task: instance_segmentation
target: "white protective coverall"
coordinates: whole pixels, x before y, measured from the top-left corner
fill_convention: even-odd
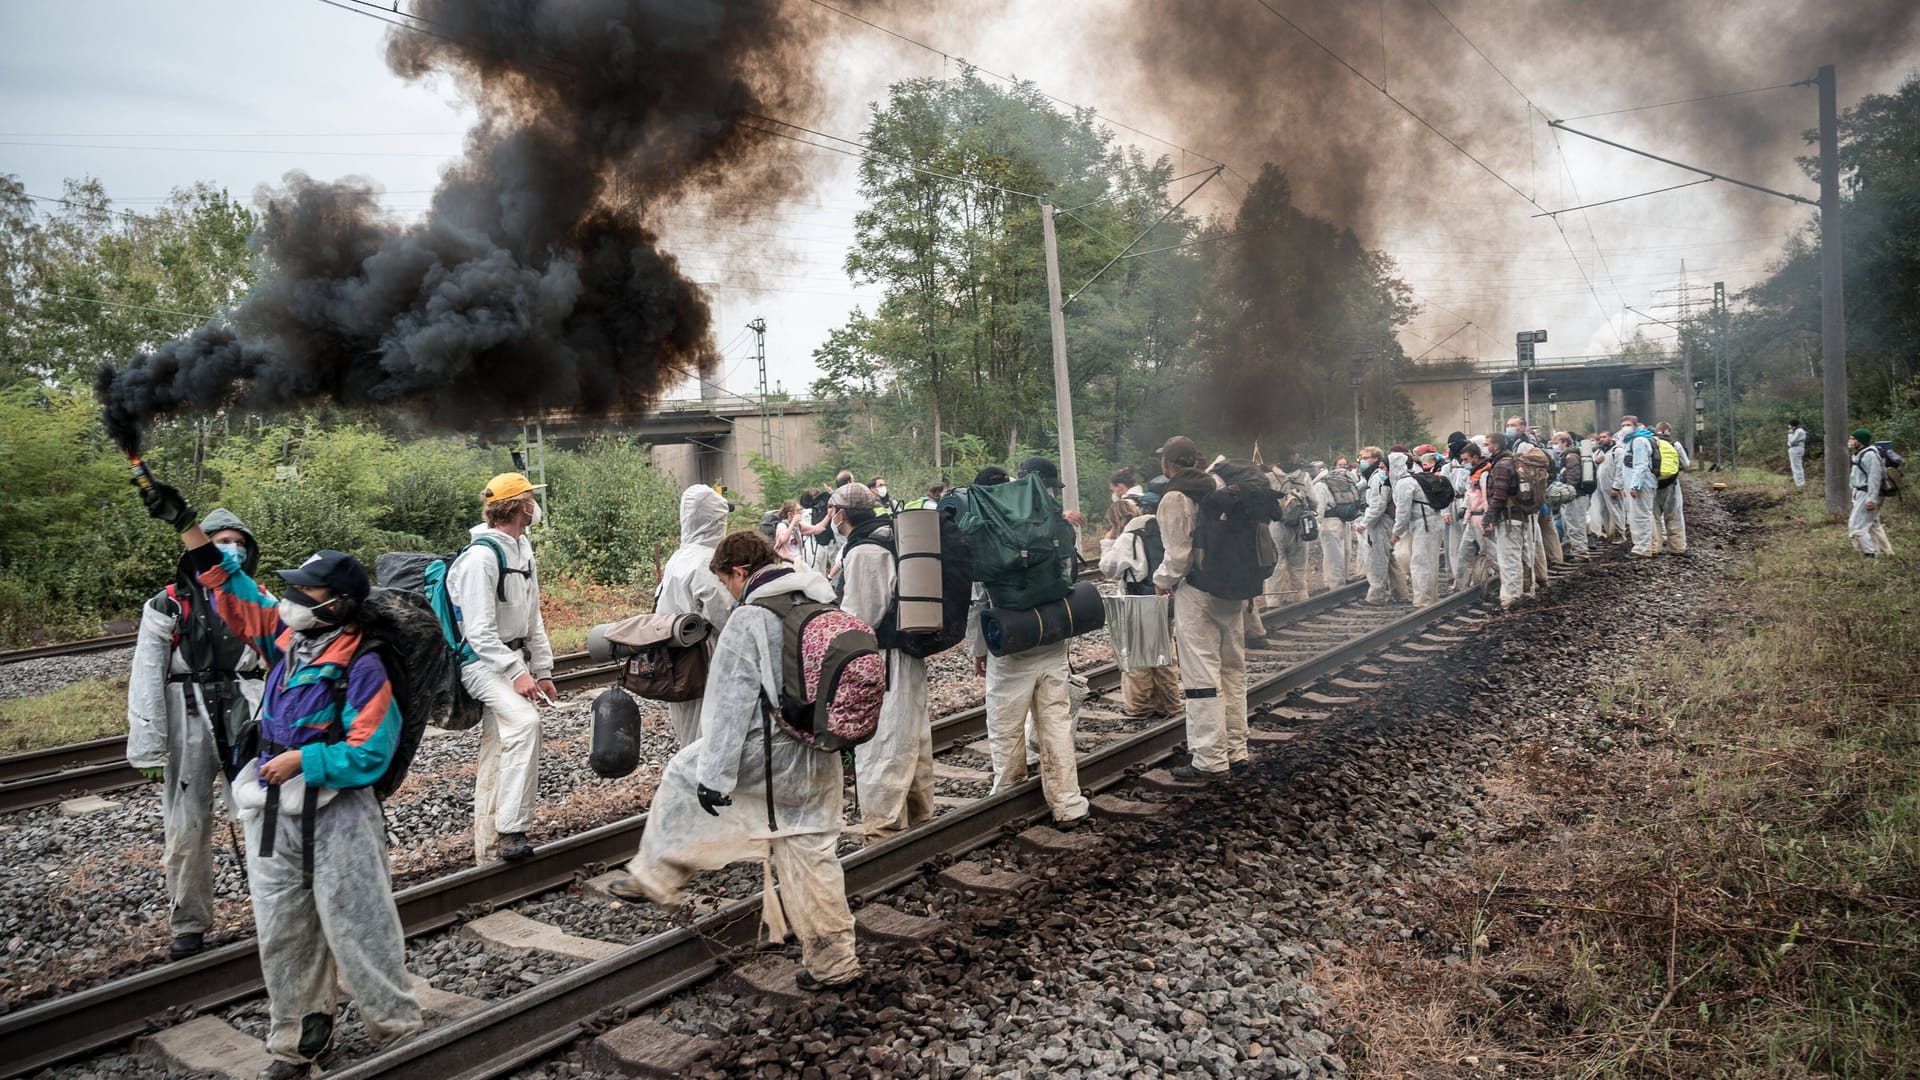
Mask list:
[[[1593,451],[1596,489],[1590,504],[1590,533],[1605,543],[1614,543],[1623,525],[1622,511],[1618,504],[1618,494],[1614,486],[1618,477],[1617,460],[1612,447],[1602,449],[1596,445]]]
[[[1892,554],[1881,550],[1884,531],[1880,524],[1881,487],[1884,479],[1885,464],[1875,447],[1867,446],[1853,455],[1849,473],[1851,508],[1848,526],[1850,539],[1864,555]]]
[[[1680,479],[1676,476],[1674,482],[1665,487],[1655,487],[1652,519],[1653,531],[1653,550],[1658,553],[1663,551],[1674,554],[1684,554],[1687,550],[1687,544],[1684,514],[1684,495]],[[1691,462],[1684,448],[1678,441],[1661,444],[1661,452],[1677,454],[1683,472]]]
[[[207,686],[180,678],[192,671],[173,639],[183,622],[173,601],[162,591],[143,606],[128,682],[128,764],[138,769],[163,769],[160,805],[163,825],[163,868],[169,900],[169,927],[174,936],[211,931],[213,923],[213,799],[217,790],[230,818],[233,814],[232,796],[219,763],[217,745],[208,714]],[[264,665],[257,651],[242,646],[234,669],[242,675],[236,682],[251,711],[260,703]],[[212,612],[211,591],[195,582],[189,602],[203,604]],[[242,528],[235,523],[205,529]]]
[[[726,533],[729,510],[727,500],[707,484],[695,484],[682,491],[679,510],[681,527],[680,546],[663,566],[655,606],[656,613],[690,613],[702,615],[714,628],[706,647],[711,649],[733,606],[732,598],[709,569],[715,546]],[[669,720],[678,744],[683,747],[698,739],[702,700],[667,703]]]
[[[1393,485],[1395,512],[1393,523],[1396,548],[1406,547],[1408,555],[1412,603],[1425,606],[1438,600],[1438,565],[1444,530],[1440,512],[1431,507],[1412,472],[1408,471],[1398,476]]]
[[[1333,503],[1333,496],[1327,481],[1331,470],[1322,470],[1314,479],[1312,486],[1312,497],[1318,520],[1322,560],[1322,574],[1325,587],[1329,590],[1343,587],[1347,579],[1349,523],[1331,516],[1328,512]]]
[[[1388,465],[1382,463],[1367,474],[1363,481],[1367,508],[1356,522],[1365,529],[1359,540],[1366,546],[1367,602],[1377,604],[1405,598],[1405,588],[1392,572],[1391,558],[1392,552],[1391,521],[1389,515],[1392,499]]]
[[[1793,481],[1796,487],[1804,487],[1806,483],[1805,468],[1807,433],[1803,427],[1795,426],[1790,429],[1787,442],[1789,462]]]
[[[762,739],[762,697],[777,702],[782,678],[782,626],[774,613],[744,602],[736,606],[716,643],[700,725],[701,738],[676,753],[661,776],[638,853],[627,867],[635,883],[660,905],[673,907],[685,900],[685,886],[695,873],[747,860],[763,861],[771,877],[763,914],[771,941],[785,940],[789,928],[798,937],[806,970],[822,982],[836,983],[858,976],[854,923],[836,850],[843,823],[841,754],[815,750],[793,739],[775,722],[769,742]],[[835,592],[823,577],[805,568],[766,581],[770,568],[750,579],[742,601],[800,591],[814,601],[832,603]],[[733,804],[710,816],[698,803],[697,787],[732,796]],[[768,823],[768,790],[777,828]]]
[[[1563,540],[1563,546],[1568,558],[1587,558],[1590,543],[1589,518],[1592,495],[1576,494],[1575,498],[1562,507],[1562,516],[1566,534]],[[1566,452],[1567,466],[1563,473],[1578,493],[1580,483],[1593,474],[1592,447],[1583,441]]]
[[[874,737],[855,748],[855,781],[863,827],[869,837],[878,839],[929,821],[933,816],[933,760],[926,660],[895,650],[883,651],[889,678]],[[875,628],[894,606],[897,586],[894,555],[885,545],[859,542],[847,548],[844,557],[844,593],[840,607]]]
[[[1193,767],[1204,772],[1222,774],[1234,763],[1248,760],[1247,685],[1243,629],[1243,602],[1214,596],[1185,581],[1192,564],[1196,509],[1194,501],[1179,491],[1168,491],[1157,509],[1166,550],[1154,584],[1173,593],[1175,638],[1185,703],[1187,739]]]
[[[1448,482],[1454,493],[1453,501],[1442,514],[1443,530],[1442,548],[1448,569],[1450,591],[1458,591],[1464,579],[1463,557],[1461,551],[1462,540],[1465,534],[1464,520],[1471,471],[1459,458],[1449,458],[1442,461],[1438,471]]]
[[[1625,450],[1619,484],[1622,491],[1628,526],[1632,541],[1631,554],[1648,558],[1658,553],[1655,543],[1654,506],[1657,483],[1653,470],[1653,435],[1642,427],[1627,434],[1622,440]]]
[[[1275,521],[1268,526],[1278,554],[1275,568],[1265,584],[1264,597],[1269,608],[1276,608],[1308,600],[1311,589],[1308,570],[1309,544],[1301,538],[1303,530],[1298,526]],[[1287,472],[1275,466],[1270,472],[1270,480],[1276,492],[1292,489],[1305,495],[1308,506],[1312,504],[1309,479],[1304,469]]]
[[[1390,570],[1395,598],[1401,600],[1410,599],[1412,553],[1410,539],[1399,527],[1398,518],[1386,523],[1394,527],[1390,531]],[[1388,478],[1387,497],[1393,503],[1398,484],[1408,477],[1411,467],[1410,455],[1399,452],[1388,452]]]
[[[1514,518],[1502,507],[1496,508],[1489,502],[1487,516],[1493,523],[1492,539],[1495,562],[1500,581],[1500,602],[1503,609],[1510,607],[1519,600],[1536,596],[1532,573],[1533,545],[1527,518]],[[1502,457],[1490,467],[1488,476],[1483,482],[1491,484],[1492,469],[1512,468]],[[1517,476],[1512,483],[1517,488]]]
[[[448,569],[447,588],[467,642],[479,658],[461,669],[461,680],[470,694],[484,706],[476,768],[474,803],[475,860],[481,864],[500,858],[500,833],[527,833],[533,824],[541,734],[538,708],[514,690],[512,684],[523,673],[540,680],[552,677],[553,654],[541,614],[538,576],[530,541],[482,524],[469,530],[475,542],[484,538],[500,546],[508,569],[503,575],[499,558],[487,544],[474,544],[459,555]]]

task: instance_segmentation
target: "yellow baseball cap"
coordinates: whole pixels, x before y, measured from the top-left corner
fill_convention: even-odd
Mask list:
[[[542,490],[548,485],[542,484],[536,485],[531,483],[525,475],[517,472],[510,472],[497,475],[490,480],[481,494],[486,504],[517,497],[531,491]]]

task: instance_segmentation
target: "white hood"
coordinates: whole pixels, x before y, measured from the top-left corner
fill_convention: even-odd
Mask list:
[[[726,533],[727,520],[730,512],[727,500],[710,486],[699,484],[688,487],[681,496],[679,512],[681,527],[680,542],[682,546],[693,545],[715,546]]]

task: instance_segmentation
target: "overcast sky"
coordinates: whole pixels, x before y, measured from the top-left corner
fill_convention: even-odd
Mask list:
[[[8,0],[0,10],[0,171],[16,174],[33,195],[57,196],[66,177],[95,176],[121,206],[136,211],[197,180],[223,186],[242,196],[296,168],[322,178],[356,175],[375,180],[398,213],[420,212],[444,164],[458,153],[468,113],[445,83],[406,84],[388,71],[382,58],[383,24],[314,0],[201,0],[194,2]],[[1362,240],[1397,256],[1426,310],[1402,342],[1412,354],[1508,357],[1514,330],[1546,326],[1554,333],[1542,356],[1603,352],[1644,320],[1624,309],[1668,303],[1683,258],[1694,281],[1726,280],[1732,290],[1755,281],[1804,212],[1768,197],[1713,183],[1563,218],[1566,236],[1493,178],[1468,172],[1440,197],[1463,211],[1400,222]],[[788,143],[810,165],[817,182],[753,226],[716,228],[679,214],[665,221],[667,243],[695,280],[712,283],[727,388],[751,393],[756,378],[748,319],[767,318],[770,379],[798,392],[815,376],[809,355],[854,304],[873,300],[840,271],[858,201],[850,157]],[[1076,47],[1126,0],[947,0],[937,25],[911,28],[939,50],[1036,81],[1042,88],[1176,143],[1188,136],[1115,70],[1112,54]],[[1516,106],[1512,141],[1474,148],[1546,206],[1556,208],[1686,181],[1686,174],[1567,136],[1556,153],[1544,127]],[[858,136],[868,106],[894,79],[956,73],[952,61],[851,21],[815,11],[834,30],[820,62],[828,98],[821,114],[801,120],[835,135]],[[1463,4],[1459,20],[1530,94],[1571,114],[1663,101],[1661,71],[1635,71],[1630,86],[1503,39],[1500,24],[1477,26]],[[1791,161],[1816,116],[1812,91],[1774,91],[1768,107],[1778,108],[1778,166],[1755,181],[1813,195]],[[1909,48],[1903,62],[1843,75],[1842,103],[1892,88],[1920,63],[1920,48]],[[1622,140],[1662,148],[1661,110],[1589,122]],[[1382,139],[1432,139],[1381,100]],[[1464,51],[1446,77],[1480,85],[1500,76]],[[1234,147],[1199,147],[1253,176],[1258,160],[1236,160]],[[1810,72],[1752,71],[1751,87],[1802,78]],[[1229,210],[1245,186],[1229,179],[1209,207]],[[1183,163],[1181,153],[1122,130],[1122,137]],[[1343,20],[1344,10],[1286,3],[1321,20]],[[1439,85],[1394,88],[1404,96],[1446,94]],[[750,259],[760,274],[749,284],[736,271]],[[1408,10],[1409,34],[1427,31]],[[1499,210],[1490,229],[1482,211]]]

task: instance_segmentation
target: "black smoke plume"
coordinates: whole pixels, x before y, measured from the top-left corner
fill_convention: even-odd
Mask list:
[[[811,49],[778,0],[565,0],[414,0],[414,27],[390,32],[386,61],[403,78],[451,75],[480,112],[462,157],[447,168],[425,220],[407,225],[385,215],[367,181],[319,182],[297,172],[267,193],[258,244],[269,265],[261,283],[223,317],[96,379],[107,430],[131,455],[157,415],[239,406],[270,411],[321,402],[402,409],[440,428],[548,409],[643,409],[683,375],[712,367],[709,305],[648,227],[650,212],[692,196],[733,213],[798,184],[773,157],[756,152],[772,138],[760,116],[793,117],[811,106]]]

